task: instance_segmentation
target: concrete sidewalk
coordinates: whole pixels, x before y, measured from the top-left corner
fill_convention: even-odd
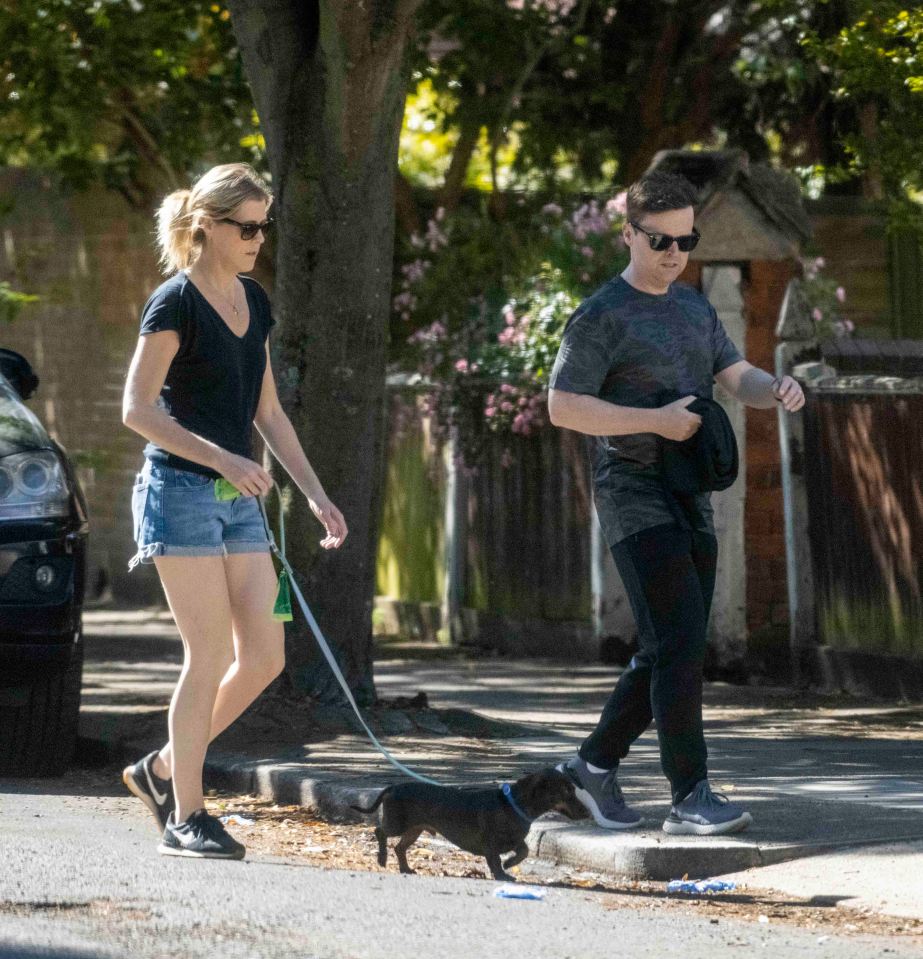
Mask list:
[[[755,820],[748,832],[727,838],[669,837],[659,828],[670,807],[668,789],[659,768],[655,733],[643,735],[623,765],[620,780],[628,797],[647,817],[641,829],[616,835],[586,823],[537,822],[528,840],[537,856],[579,868],[639,879],[717,876],[812,856],[817,866],[849,849],[851,882],[843,884],[843,872],[822,872],[811,881],[836,885],[824,893],[900,914],[923,916],[923,878],[903,889],[888,889],[898,856],[901,875],[923,877],[923,709],[838,699],[833,701],[783,690],[707,684],[706,721],[712,783],[749,807]],[[398,758],[417,771],[445,783],[500,782],[570,756],[594,723],[618,672],[611,667],[500,659],[469,660],[431,650],[384,646],[376,663],[377,693],[386,700],[426,692],[431,709],[375,711],[374,728]],[[353,817],[348,804],[366,799],[399,777],[341,712],[317,711],[330,722],[330,734],[304,742],[279,739],[278,730],[254,721],[249,740],[219,738],[209,752],[209,784],[311,806],[327,817]],[[141,612],[86,614],[87,652],[81,734],[123,750],[151,748],[165,732],[164,709],[179,670],[182,648],[167,616]],[[774,865],[773,888],[785,889],[786,876],[798,885],[797,871]],[[743,880],[753,886],[762,885],[759,872]],[[891,866],[884,852],[891,843]]]

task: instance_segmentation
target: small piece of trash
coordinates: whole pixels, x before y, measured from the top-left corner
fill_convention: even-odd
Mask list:
[[[523,886],[511,884],[505,884],[494,889],[493,896],[497,898],[532,900],[543,900],[546,894],[545,890],[539,887]]]
[[[758,918],[758,922],[764,924],[768,924],[769,920],[768,916],[764,915],[760,915]]]
[[[714,880],[703,880],[693,881],[684,879],[670,881],[667,885],[667,893],[694,893],[699,894],[711,892],[733,891],[736,887],[736,883],[732,881]]]
[[[817,943],[820,944],[825,942],[829,940],[831,936],[825,935],[817,938]]]
[[[243,816],[238,814],[230,814],[219,817],[221,822],[224,826],[230,824],[240,826],[249,826],[254,824],[255,820]]]

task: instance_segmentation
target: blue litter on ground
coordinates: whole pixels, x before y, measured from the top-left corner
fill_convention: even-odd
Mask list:
[[[696,881],[688,880],[673,880],[667,884],[667,893],[702,893],[731,891],[736,889],[736,882],[728,881],[705,879]]]
[[[543,900],[546,893],[544,889],[537,887],[522,886],[511,884],[505,884],[494,889],[493,896],[497,898],[531,900]]]

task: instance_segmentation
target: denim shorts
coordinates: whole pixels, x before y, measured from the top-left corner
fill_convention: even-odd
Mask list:
[[[259,553],[271,551],[269,536],[256,497],[242,495],[233,500],[218,501],[215,497],[215,481],[207,476],[153,463],[147,459],[143,468],[137,476],[132,492],[133,531],[138,550],[129,562],[129,571],[139,563],[152,563],[155,556],[222,556],[234,553]]]

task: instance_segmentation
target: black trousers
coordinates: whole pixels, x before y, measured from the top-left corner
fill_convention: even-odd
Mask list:
[[[683,529],[672,523],[650,528],[631,536],[611,548],[637,623],[639,649],[608,699],[595,729],[578,751],[586,763],[612,770],[627,754],[632,743],[646,730],[653,718],[656,722],[663,770],[671,785],[674,803],[684,798],[699,780],[707,777],[707,754],[702,721],[702,671],[706,645],[706,630],[714,588],[718,541],[711,534]]]

